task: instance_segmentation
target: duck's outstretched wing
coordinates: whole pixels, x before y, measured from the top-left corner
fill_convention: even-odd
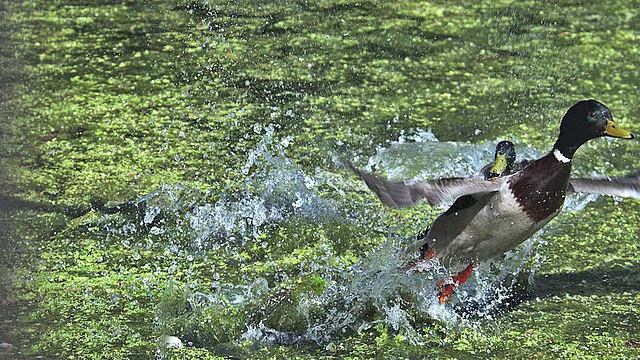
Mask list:
[[[359,170],[351,164],[348,164],[353,171],[364,180],[367,185],[372,191],[376,193],[380,200],[385,204],[392,207],[409,207],[424,199],[431,205],[438,205],[452,201],[463,195],[467,195],[494,192],[499,190],[506,178],[494,178],[490,180],[485,180],[477,178],[447,178],[431,180],[413,181],[391,181]]]
[[[633,198],[640,199],[640,174],[636,174],[636,175],[625,177],[609,179],[594,179],[582,178],[570,179],[569,186],[569,191],[576,192],[597,194]]]

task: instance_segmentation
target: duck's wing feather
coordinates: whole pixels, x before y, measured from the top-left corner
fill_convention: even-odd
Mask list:
[[[376,193],[380,200],[385,204],[392,207],[409,207],[424,199],[431,205],[437,205],[453,201],[461,196],[475,194],[489,193],[498,191],[506,178],[496,178],[489,180],[485,180],[478,178],[446,178],[433,180],[411,181],[391,181],[359,170],[349,163],[350,168],[359,176],[363,179],[369,188]]]
[[[640,199],[640,173],[632,176],[612,179],[594,179],[582,178],[570,179],[569,186],[569,191],[575,192],[599,194],[604,195],[624,197]]]

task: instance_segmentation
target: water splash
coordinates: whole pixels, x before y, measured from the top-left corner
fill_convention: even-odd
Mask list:
[[[412,137],[401,136],[398,140],[391,142],[389,146],[378,148],[376,155],[370,158],[365,168],[370,171],[380,169],[384,171],[387,177],[398,179],[409,179],[414,178],[421,179],[447,177],[455,177],[480,176],[480,170],[493,159],[496,145],[501,139],[479,143],[457,142],[439,142],[431,132],[423,131]],[[518,160],[539,158],[546,153],[540,151],[513,139],[516,148]]]
[[[386,241],[367,253],[359,253],[356,263],[339,262],[341,254],[336,248],[341,241],[353,241],[352,230],[377,224],[384,226],[384,215],[374,215],[367,204],[352,204],[347,209],[340,199],[355,186],[352,181],[328,172],[308,173],[284,155],[291,138],[278,139],[273,126],[254,128],[263,138],[248,155],[239,179],[244,190],[212,195],[193,190],[181,185],[166,185],[141,199],[108,209],[96,230],[114,238],[132,251],[161,247],[179,257],[189,265],[186,288],[176,288],[175,284],[166,285],[174,290],[165,293],[181,292],[185,310],[177,311],[161,305],[156,322],[159,328],[172,326],[174,317],[186,317],[186,329],[213,323],[217,312],[236,317],[236,322],[221,330],[211,326],[190,337],[191,343],[207,345],[209,341],[222,341],[219,332],[209,337],[201,333],[242,329],[232,340],[248,340],[271,344],[287,344],[310,341],[327,345],[336,337],[381,326],[401,334],[411,343],[420,344],[425,342],[424,324],[435,320],[449,327],[469,326],[475,327],[492,318],[498,310],[512,299],[516,288],[523,283],[531,282],[536,270],[544,259],[542,248],[546,245],[538,234],[502,259],[480,264],[468,283],[458,289],[451,304],[439,305],[435,285],[449,273],[438,263],[420,274],[407,274],[401,267],[415,256],[403,250],[411,240],[390,232]],[[388,175],[396,178],[419,177],[457,176],[475,173],[493,157],[495,141],[481,144],[439,142],[426,132],[418,138],[404,138],[379,151],[369,162],[369,166],[388,170]],[[236,271],[242,273],[243,262],[237,258],[257,245],[272,253],[279,245],[268,242],[272,232],[302,225],[311,227],[311,233],[334,231],[338,234],[312,247],[313,259],[305,260],[285,271],[268,262],[263,266],[272,266],[275,270],[265,275],[245,275],[232,281],[221,274],[221,265],[208,262],[213,253],[223,253],[235,262]],[[567,210],[579,210],[595,197],[569,197]],[[525,146],[518,146],[523,157],[538,157],[540,153]],[[204,283],[198,273],[203,266],[212,273],[209,284]],[[166,271],[173,273],[178,268],[176,264]],[[138,244],[132,243],[132,236],[141,240]]]

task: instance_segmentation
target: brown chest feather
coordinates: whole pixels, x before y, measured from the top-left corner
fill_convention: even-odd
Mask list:
[[[557,160],[553,154],[550,154],[534,162],[521,172],[514,175],[509,181],[513,193],[516,200],[522,207],[526,214],[535,222],[539,222],[553,215],[559,211],[563,205],[571,171],[571,163],[562,163]]]

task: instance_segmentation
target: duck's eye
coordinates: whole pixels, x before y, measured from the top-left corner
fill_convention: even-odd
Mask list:
[[[596,113],[592,111],[593,112],[591,112],[587,115],[590,117],[596,117]]]

